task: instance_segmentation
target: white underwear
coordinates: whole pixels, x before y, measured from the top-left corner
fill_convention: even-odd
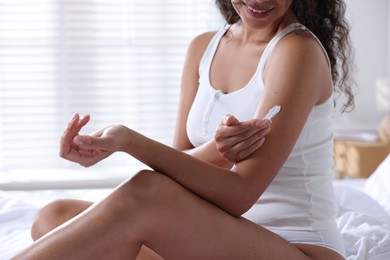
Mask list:
[[[277,234],[285,239],[291,243],[315,245],[325,247],[332,250],[337,252],[345,258],[346,256],[345,251],[344,244],[339,231],[336,229],[327,230],[311,231],[288,230],[274,229],[269,230]]]

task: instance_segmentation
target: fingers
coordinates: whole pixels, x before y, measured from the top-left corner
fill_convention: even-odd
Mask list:
[[[76,113],[72,118],[68,124],[67,127],[63,133],[61,137],[60,146],[60,157],[64,157],[68,154],[69,154],[72,148],[72,141],[74,137],[78,134],[82,127],[83,127],[89,122],[90,118],[90,116],[88,115],[81,117]]]
[[[235,156],[244,154],[245,156],[253,152],[252,148],[256,147],[256,149],[260,147],[264,142],[266,135],[270,132],[271,128],[267,128],[254,132],[250,132],[250,135],[231,137],[231,138],[218,141],[217,147],[218,151],[231,161]],[[247,151],[249,152],[244,152]]]
[[[61,137],[60,144],[60,151],[59,153],[61,157],[64,157],[70,152],[71,148],[71,141],[73,137],[71,134],[71,129],[73,129],[77,123],[79,119],[79,115],[75,113],[71,120],[68,124],[67,128],[66,128]]]
[[[234,162],[238,162],[246,158],[256,151],[257,150],[264,144],[265,140],[265,138],[264,137],[259,140],[255,142],[253,142],[253,144],[246,148],[241,150],[237,153],[236,157],[236,161]]]
[[[238,155],[244,155],[246,156],[250,154],[255,150],[252,149],[256,149],[263,145],[263,144],[265,140],[265,136],[270,132],[270,128],[263,130],[255,133],[244,140],[242,140],[234,144],[230,149],[233,152]]]
[[[75,128],[74,131],[75,134],[78,134],[81,129],[88,123],[90,119],[90,115],[86,115],[80,118],[79,119]]]
[[[221,123],[214,137],[218,150],[225,159],[232,162],[237,162],[245,158],[262,146],[265,140],[265,136],[271,131],[271,120],[255,119],[241,122],[232,115],[227,115]]]
[[[63,138],[64,136],[65,140],[68,140],[71,135],[72,135],[74,131],[73,130],[77,125],[79,121],[80,118],[78,114],[74,114],[72,118],[68,124],[66,129],[65,130],[63,134]]]
[[[269,128],[271,125],[271,121],[267,119],[251,119],[253,120],[244,121],[239,124],[239,127],[242,129],[249,129],[253,128],[259,130],[266,129],[264,128]]]
[[[90,118],[90,116],[88,115],[86,115],[80,118],[80,117],[76,112],[72,118],[67,127],[64,133],[67,138],[73,139],[74,136],[78,134],[82,127],[83,127],[89,122]]]
[[[227,126],[229,126],[239,124],[239,120],[232,115],[228,114],[229,115],[226,115],[223,121],[223,124]]]
[[[108,137],[90,136],[76,135],[73,140],[74,143],[82,148],[87,149],[94,149],[103,150],[107,151],[112,149],[112,145],[113,141],[112,138]]]
[[[253,133],[247,133],[248,131],[250,132],[254,132],[267,128],[269,128],[271,124],[271,121],[266,119],[254,119],[246,121],[239,122],[234,116],[230,115],[227,115],[217,130],[222,136],[226,137],[240,135],[241,135],[246,133],[250,135]]]
[[[270,120],[252,120],[248,121],[240,122],[234,125],[226,126],[221,125],[216,132],[214,137],[217,142],[227,142],[235,144],[235,143],[240,142],[250,137],[257,133],[263,133],[263,136],[269,132],[271,124]]]

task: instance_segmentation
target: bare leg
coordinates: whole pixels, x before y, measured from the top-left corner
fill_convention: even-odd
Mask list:
[[[34,241],[41,237],[53,229],[59,226],[72,218],[76,216],[88,208],[93,204],[92,202],[77,200],[65,199],[61,199],[52,202],[43,207],[38,213],[32,226],[31,231],[31,236]]]
[[[79,200],[67,199],[60,199],[52,202],[43,207],[38,213],[32,227],[31,231],[31,235],[34,241],[38,239],[55,228],[61,225],[84,211],[88,208],[93,204],[92,202]],[[138,256],[137,255],[137,260],[159,260],[163,259],[153,251],[145,246],[142,247]]]
[[[342,257],[330,250],[315,246],[295,246],[269,231],[242,218],[237,219],[190,192],[162,174],[143,171],[138,174],[132,179],[119,187],[103,201],[93,206],[69,222],[38,240],[30,247],[14,259],[57,259],[64,256],[76,259],[135,259],[143,243],[167,259],[309,259],[309,255],[313,259],[342,259]]]

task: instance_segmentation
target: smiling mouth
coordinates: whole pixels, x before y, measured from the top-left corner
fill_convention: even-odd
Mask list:
[[[275,8],[265,9],[256,9],[250,6],[245,4],[245,5],[248,9],[250,11],[255,14],[265,14],[270,12]]]

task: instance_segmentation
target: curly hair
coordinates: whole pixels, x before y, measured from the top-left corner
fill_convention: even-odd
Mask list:
[[[350,28],[345,16],[346,6],[343,0],[293,0],[290,8],[302,24],[317,36],[326,50],[330,60],[332,78],[335,85],[334,91],[337,95],[337,97],[341,97],[345,99],[341,108],[342,112],[350,112],[354,107],[354,82],[351,76],[353,65],[353,55],[352,46],[349,35]],[[235,10],[230,0],[216,0],[215,3],[228,24],[233,24],[240,21],[240,17]]]

